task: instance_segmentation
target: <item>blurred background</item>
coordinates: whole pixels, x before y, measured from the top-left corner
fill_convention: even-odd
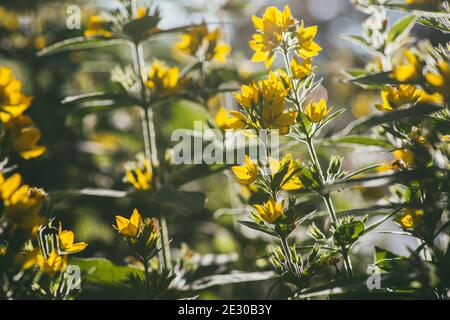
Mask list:
[[[33,104],[28,112],[42,132],[42,143],[49,149],[41,158],[26,161],[15,159],[27,183],[42,187],[49,192],[87,188],[103,188],[126,191],[129,186],[123,182],[124,169],[123,165],[143,149],[138,111],[131,109],[118,109],[112,112],[85,114],[72,110],[61,102],[66,96],[97,91],[114,91],[116,85],[110,80],[110,71],[117,65],[130,65],[128,53],[119,47],[112,47],[68,52],[40,58],[35,55],[37,51],[55,42],[82,35],[88,17],[117,4],[113,1],[83,1],[5,0],[0,6],[0,64],[13,67],[15,75],[22,80],[25,93],[34,96]],[[248,43],[254,31],[250,15],[261,16],[268,5],[280,7],[289,4],[294,17],[304,20],[306,25],[319,25],[318,41],[324,50],[316,60],[318,74],[324,78],[323,86],[327,93],[329,104],[336,109],[343,107],[347,110],[334,127],[327,128],[326,136],[340,130],[353,119],[373,113],[378,97],[374,94],[342,81],[341,70],[353,67],[364,67],[366,53],[342,37],[343,34],[360,34],[361,24],[366,17],[362,12],[356,11],[349,0],[246,1],[235,0],[210,0],[168,1],[153,1],[160,8],[162,19],[159,27],[163,29],[204,21],[220,25],[233,49],[232,57],[225,68],[236,73],[235,85],[265,72],[264,65],[250,62],[251,52]],[[172,247],[179,248],[185,242],[194,253],[229,254],[234,262],[218,271],[225,272],[227,268],[249,271],[269,269],[263,255],[269,242],[259,234],[236,223],[246,215],[238,207],[247,194],[232,182],[229,173],[224,172],[180,187],[185,190],[199,190],[205,192],[207,197],[206,208],[195,214],[168,214],[170,236],[173,240]],[[79,240],[88,242],[89,246],[81,255],[87,257],[106,257],[119,264],[125,263],[121,240],[112,227],[115,214],[129,215],[136,204],[129,199],[84,198],[64,198],[55,202],[55,211],[68,228],[73,228]],[[156,115],[160,140],[164,147],[170,147],[170,134],[174,128],[191,128],[193,120],[204,119],[204,110],[190,103],[176,102],[159,106]],[[373,233],[376,239],[365,239],[356,249],[359,253],[355,266],[363,272],[372,261],[373,244],[400,254],[416,244],[400,237]],[[375,149],[334,148],[326,145],[319,151],[323,154],[340,154],[345,157],[344,168],[350,171],[372,164],[391,160],[391,156]],[[386,203],[387,187],[344,191],[336,195],[336,204],[339,210]],[[201,298],[264,298],[272,282],[225,286],[201,292]],[[180,35],[161,35],[147,42],[145,50],[148,64],[156,57],[174,64],[183,65],[173,48]],[[67,7],[74,4],[80,6],[83,24],[81,30],[70,30],[66,27]],[[220,97],[211,107],[212,114],[221,104],[229,109],[233,108],[232,95]],[[296,234],[298,244],[309,244],[305,227]],[[415,26],[413,34],[419,38],[432,31]],[[305,154],[302,146],[296,146],[291,151],[301,159]],[[398,228],[389,222],[379,228],[384,230]],[[140,212],[145,216],[151,216],[151,206]],[[271,296],[275,298],[287,288],[281,287]],[[392,20],[400,17],[402,13],[389,13]],[[311,207],[322,206],[318,203],[308,203]],[[325,221],[319,221],[323,228],[327,226]]]

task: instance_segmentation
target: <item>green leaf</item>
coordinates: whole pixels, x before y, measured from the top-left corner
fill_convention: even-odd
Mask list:
[[[129,274],[131,273],[139,275],[142,277],[144,276],[144,272],[136,267],[130,266],[119,266],[114,264],[110,261],[106,259],[100,258],[76,258],[70,257],[69,264],[73,265],[77,265],[81,270],[81,274],[84,281],[87,281],[93,284],[104,285],[114,285],[118,282],[123,281],[127,279]]]
[[[360,236],[364,233],[365,227],[364,223],[361,221],[354,221],[352,222],[346,223],[339,226],[335,231],[333,236],[333,240],[335,244],[344,247],[350,245],[358,240]]]
[[[397,41],[405,36],[412,28],[414,24],[414,21],[416,17],[415,15],[411,15],[403,18],[399,20],[394,24],[389,32],[387,39],[390,43]]]
[[[182,191],[176,190],[170,187],[164,187],[154,194],[152,198],[155,203],[161,204],[165,207],[175,209],[181,212],[197,212],[204,208],[206,198],[204,194],[200,192]]]
[[[334,144],[351,144],[363,146],[376,146],[381,147],[385,149],[393,149],[394,147],[390,142],[380,137],[374,138],[366,136],[356,135],[349,136],[343,136],[331,137],[325,140],[325,143]]]
[[[441,111],[443,108],[439,106],[433,105],[424,104],[420,104],[413,107],[404,109],[400,109],[389,112],[382,113],[369,116],[359,119],[351,123],[340,133],[335,136],[345,136],[370,129],[376,126],[383,124],[409,119],[419,119],[431,114]]]
[[[383,6],[390,9],[397,10],[405,12],[410,12],[417,16],[436,17],[444,18],[450,16],[450,14],[444,11],[439,11],[435,8],[434,11],[432,7],[425,7],[422,5],[416,5],[400,3],[384,3]]]
[[[441,21],[436,18],[430,17],[425,17],[417,19],[417,22],[425,26],[433,28],[441,31],[445,33],[450,33],[450,25],[442,23]]]
[[[277,234],[272,230],[266,226],[264,225],[259,224],[253,221],[239,221],[239,223],[248,227],[255,230],[268,234],[273,236],[277,236]]]
[[[47,47],[36,53],[40,57],[67,51],[88,49],[95,48],[110,46],[115,45],[119,45],[128,44],[127,40],[119,39],[110,39],[92,38],[78,37],[61,41]]]
[[[108,189],[90,188],[84,188],[86,189],[76,190],[52,191],[48,192],[49,197],[52,202],[55,202],[67,198],[71,198],[85,196],[101,197],[112,198],[125,198],[128,194],[127,192]]]
[[[384,270],[396,270],[400,269],[409,270],[408,261],[406,257],[399,256],[385,249],[380,248],[375,245],[375,264],[380,268]]]
[[[391,72],[382,72],[380,73],[375,73],[363,75],[348,79],[345,81],[348,82],[353,83],[365,86],[383,86],[389,84],[393,85],[400,84],[400,82],[395,79],[395,78],[391,76]]]
[[[204,164],[198,164],[200,165],[195,165],[186,169],[179,171],[174,172],[171,176],[171,184],[172,184],[178,187],[190,182],[196,180],[210,176],[219,173],[231,167],[229,165],[221,164],[208,165]]]
[[[248,272],[250,273],[236,271],[236,272],[228,274],[207,276],[196,280],[192,283],[186,286],[183,290],[195,290],[193,291],[201,290],[217,286],[221,286],[230,284],[243,283],[268,280],[276,278],[278,275],[274,272],[270,271],[258,272]]]
[[[373,52],[371,46],[364,37],[356,35],[343,35],[344,39],[348,40],[358,45],[359,45],[365,49],[370,52]]]

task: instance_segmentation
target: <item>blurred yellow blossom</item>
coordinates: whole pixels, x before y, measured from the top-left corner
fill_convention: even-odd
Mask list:
[[[228,112],[224,107],[220,107],[214,118],[215,123],[219,129],[223,130],[230,129],[230,127],[228,124],[228,123],[230,120],[230,116]]]
[[[442,60],[437,62],[437,73],[428,73],[424,75],[428,83],[436,89],[436,91],[445,96],[447,100],[450,96],[450,62]]]
[[[35,158],[40,156],[46,151],[46,147],[37,145],[37,143],[41,137],[41,133],[39,129],[33,127],[33,123],[30,117],[24,115],[20,115],[15,117],[11,118],[5,123],[5,127],[12,149],[19,154],[22,158],[27,159]]]
[[[0,67],[0,120],[4,122],[8,121],[12,117],[17,116],[21,114],[31,105],[32,98],[22,94],[21,89],[21,82],[14,77],[12,73],[12,69],[8,67]]]
[[[423,211],[422,210],[414,209],[406,208],[408,209],[403,209],[403,216],[396,219],[395,221],[400,224],[400,226],[404,229],[413,229],[417,227],[420,223],[423,215]]]
[[[416,80],[420,77],[421,73],[421,65],[416,55],[409,50],[403,50],[403,61],[399,64],[393,68],[393,74],[395,79],[401,82],[410,82]]]
[[[53,274],[57,272],[61,272],[65,270],[67,266],[67,255],[59,256],[55,249],[49,255],[47,259],[41,254],[36,255],[36,263],[39,267],[42,273]]]
[[[150,69],[146,82],[147,87],[151,89],[156,96],[166,95],[174,91],[177,87],[179,83],[179,71],[178,67],[168,67],[163,61],[155,60],[150,67]]]
[[[391,111],[399,108],[408,104],[414,104],[419,101],[422,93],[419,91],[415,85],[401,85],[397,86],[389,86],[381,91],[381,95],[382,103],[375,105],[376,109],[383,111]]]
[[[183,33],[181,41],[176,44],[177,48],[188,55],[197,56],[201,60],[207,60],[205,61],[214,60],[223,63],[225,63],[228,56],[231,52],[231,47],[227,44],[221,41],[222,37],[222,33],[218,27],[209,33],[207,25],[204,21],[202,24],[193,27]]]
[[[21,185],[21,176],[17,173],[6,179],[4,177],[0,172],[0,193],[3,201],[5,218],[10,223],[16,225],[20,228],[25,229],[32,229],[43,222],[43,217],[39,214],[46,200],[47,200],[47,196],[43,190],[35,188],[31,188],[27,185]]]
[[[17,15],[14,11],[8,9],[2,6],[0,6],[0,26],[2,26],[6,29],[10,31],[14,31],[20,28],[20,23],[19,19]]]
[[[151,164],[142,154],[137,156],[137,161],[129,162],[125,165],[126,172],[125,175],[124,180],[129,183],[133,186],[135,190],[148,190],[151,188],[151,184],[153,176]]]
[[[90,16],[88,22],[86,31],[84,32],[84,36],[87,37],[92,37],[99,36],[107,38],[111,38],[113,36],[112,32],[108,29],[108,23],[99,15],[92,15],[94,16]]]

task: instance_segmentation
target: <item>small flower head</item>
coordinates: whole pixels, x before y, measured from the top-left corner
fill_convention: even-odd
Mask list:
[[[137,156],[137,161],[127,163],[125,167],[126,169],[126,173],[124,179],[124,181],[129,183],[133,186],[135,190],[147,190],[151,189],[151,185],[153,177],[152,168],[149,160],[145,158],[142,154]]]
[[[222,130],[230,129],[230,127],[228,124],[228,123],[230,120],[230,116],[228,112],[224,107],[220,107],[214,118],[214,121],[218,128]]]
[[[331,108],[327,110],[326,100],[322,99],[317,103],[313,101],[308,104],[305,110],[305,113],[310,121],[314,123],[317,123],[321,121],[331,112]]]
[[[39,191],[42,189],[31,188],[27,185],[21,185],[21,176],[17,173],[6,179],[0,173],[0,193],[3,200],[5,219],[10,223],[22,229],[30,230],[39,225],[43,222],[43,217],[39,214],[47,198],[46,193]]]
[[[7,67],[0,67],[0,121],[5,122],[14,117],[20,115],[31,105],[32,98],[22,94],[21,89],[21,82],[14,77],[12,73],[12,69]]]
[[[378,110],[383,111],[391,111],[402,107],[406,105],[412,105],[418,102],[422,95],[422,91],[418,89],[415,85],[400,85],[398,86],[389,86],[382,90],[381,95],[382,103],[375,106]]]
[[[283,178],[280,184],[281,189],[288,191],[297,190],[303,187],[303,185],[299,177],[301,169],[301,164],[299,160],[293,160],[292,155],[289,153],[279,161],[275,159],[270,159],[270,169],[273,176],[282,170],[286,170]]]
[[[232,170],[235,176],[236,181],[241,184],[244,185],[249,185],[256,181],[256,180],[258,176],[258,165],[252,161],[250,157],[249,156],[245,156],[245,164],[241,166],[234,166],[233,165]]]
[[[228,56],[231,52],[231,47],[222,41],[222,34],[219,28],[212,30],[214,31],[209,32],[206,24],[204,21],[201,25],[194,26],[187,31],[183,33],[181,41],[176,44],[177,48],[184,53],[192,56],[196,56],[201,60],[211,61],[211,60],[225,63]]]
[[[420,225],[422,220],[423,212],[422,210],[414,209],[406,208],[408,209],[403,209],[403,215],[397,219],[395,221],[404,229],[415,229]]]
[[[425,74],[425,78],[430,85],[440,94],[448,99],[450,96],[449,90],[450,86],[450,61],[439,60],[436,65],[437,73],[432,73],[432,72]]]
[[[141,216],[137,209],[134,209],[133,213],[129,219],[123,217],[118,215],[116,217],[116,225],[112,227],[119,231],[118,232],[124,236],[133,240],[137,239],[143,225],[143,221]]]
[[[158,96],[163,96],[172,93],[178,87],[179,81],[179,69],[176,67],[168,67],[164,62],[156,60],[151,66],[148,75],[146,82],[147,87],[150,88],[153,93]]]
[[[76,253],[83,251],[87,246],[88,245],[84,242],[75,243],[75,235],[73,231],[69,230],[62,230],[62,224],[60,223],[58,231],[58,237],[61,251],[62,251],[69,254]]]
[[[30,117],[22,115],[10,118],[5,124],[5,127],[10,144],[11,148],[20,155],[23,159],[29,159],[38,157],[46,152],[46,147],[37,145],[37,143],[41,137],[41,133],[39,129],[33,127],[33,123]]]
[[[267,202],[262,205],[256,205],[254,206],[257,212],[262,219],[267,222],[271,224],[275,224],[276,222],[280,217],[283,213],[284,204],[285,200],[283,200],[279,203],[278,203],[272,198],[270,198]]]
[[[242,85],[241,88],[241,93],[234,94],[237,101],[240,105],[246,109],[250,109],[253,106],[257,105],[259,102],[259,98],[260,94],[258,86],[256,82],[254,82],[249,85]]]
[[[291,61],[291,66],[292,74],[295,79],[301,80],[305,78],[311,74],[313,69],[312,66],[312,59],[310,58],[305,59],[303,62],[300,62],[298,57],[294,56]]]
[[[84,32],[84,36],[87,37],[98,37],[111,38],[113,35],[111,31],[109,30],[109,26],[107,22],[99,15],[92,15],[94,16],[90,16],[88,22],[86,31]]]
[[[267,68],[271,66],[275,58],[274,50],[278,48],[282,44],[284,37],[284,33],[287,32],[292,23],[293,20],[291,16],[291,12],[289,6],[285,6],[284,11],[280,11],[277,7],[268,7],[265,12],[262,18],[252,16],[252,20],[257,31],[257,33],[253,35],[253,39],[249,43],[250,46],[255,52],[252,58],[252,62],[264,62]]]
[[[318,30],[317,26],[313,26],[307,27],[304,26],[304,22],[302,21],[296,35],[297,39],[297,53],[301,58],[306,59],[317,56],[323,49],[313,40],[317,34]]]
[[[58,272],[62,272],[66,269],[67,265],[67,256],[65,255],[62,256],[58,254],[56,250],[53,250],[49,255],[47,259],[41,254],[36,255],[36,263],[39,267],[41,272],[48,274],[54,274]]]
[[[404,58],[403,62],[393,68],[393,74],[395,79],[401,82],[409,82],[414,81],[420,78],[421,72],[421,65],[416,55],[409,50],[404,50],[403,54]]]

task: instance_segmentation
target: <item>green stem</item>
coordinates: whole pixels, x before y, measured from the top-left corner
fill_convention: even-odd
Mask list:
[[[171,254],[170,250],[169,243],[168,229],[166,220],[164,216],[161,216],[159,219],[161,231],[161,240],[163,260],[163,264],[165,269],[171,269],[172,267]]]
[[[343,249],[342,252],[343,257],[344,265],[349,277],[353,277],[353,270],[350,258],[348,254],[348,251]]]
[[[297,276],[297,272],[292,260],[292,256],[290,251],[289,246],[287,239],[287,237],[280,235],[279,236],[280,240],[285,257],[286,258],[289,270],[295,275]]]
[[[140,87],[142,112],[141,112],[143,128],[143,133],[145,145],[145,152],[146,158],[150,165],[153,171],[153,176],[156,182],[155,184],[158,189],[159,185],[157,170],[159,166],[158,153],[153,115],[153,111],[150,107],[149,103],[147,100],[146,90],[144,80],[144,75],[142,74],[144,57],[142,45],[134,42],[132,47],[133,55],[133,62],[136,75],[139,79]],[[162,255],[163,265],[165,269],[171,269],[171,259],[170,248],[168,240],[168,233],[166,219],[162,217],[160,219]]]
[[[143,258],[142,261],[144,269],[145,275],[145,279],[147,295],[147,298],[150,299],[150,288],[149,273],[149,269],[148,260],[145,258]]]

